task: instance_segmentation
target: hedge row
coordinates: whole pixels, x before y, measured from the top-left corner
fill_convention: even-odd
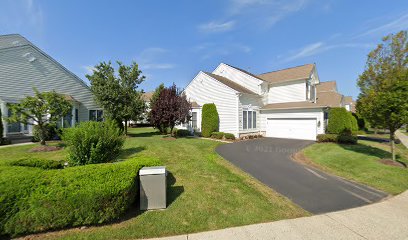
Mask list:
[[[234,134],[221,132],[214,132],[212,133],[211,134],[211,138],[220,139],[225,139],[234,140],[235,138]]]
[[[12,236],[67,227],[99,224],[117,219],[124,214],[135,200],[138,192],[137,179],[138,170],[144,166],[151,166],[161,164],[154,158],[135,158],[123,162],[102,164],[96,164],[53,170],[45,170],[41,168],[0,165],[0,236]]]
[[[350,134],[319,134],[317,137],[317,142],[323,143],[324,142],[331,142],[345,144],[356,144],[358,140],[357,136]]]
[[[192,135],[190,131],[186,129],[180,129],[174,128],[173,131],[175,137],[183,137],[190,136]]]

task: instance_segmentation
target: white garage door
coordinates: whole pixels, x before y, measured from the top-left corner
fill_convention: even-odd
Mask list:
[[[316,140],[317,129],[316,120],[311,118],[305,119],[298,118],[294,119],[293,118],[287,119],[278,119],[268,118],[267,121],[267,128],[266,135],[267,137],[284,138],[297,139],[312,140]]]

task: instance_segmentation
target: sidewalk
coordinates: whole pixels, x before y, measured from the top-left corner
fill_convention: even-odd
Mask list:
[[[384,239],[408,239],[408,191],[379,203],[357,208],[336,212],[308,217],[245,226],[192,234],[163,238],[157,238],[161,240],[193,240],[216,239],[231,239],[235,240],[254,239],[314,239]]]
[[[404,146],[408,148],[408,136],[400,131],[401,130],[397,130],[395,134],[396,136],[401,142]]]

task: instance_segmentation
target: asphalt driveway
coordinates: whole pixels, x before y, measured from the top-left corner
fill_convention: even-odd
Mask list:
[[[332,175],[327,174],[314,168],[297,163],[290,158],[292,154],[313,143],[312,141],[270,138],[265,138],[261,139],[253,140],[229,144],[220,145],[216,150],[221,156],[259,180],[276,191],[285,196],[306,210],[315,214],[336,211],[360,206],[372,203],[380,200],[387,196],[387,194],[360,184],[354,183]]]

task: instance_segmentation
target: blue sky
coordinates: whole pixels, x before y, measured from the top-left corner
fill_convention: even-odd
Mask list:
[[[221,61],[236,66],[256,74],[308,63],[316,63],[321,81],[336,80],[340,91],[344,94],[356,97],[359,93],[355,81],[364,69],[367,53],[377,45],[383,36],[408,28],[408,1],[397,0],[389,1],[363,0],[359,1],[345,0],[332,1],[302,0],[235,0],[195,1],[191,0],[155,1],[87,1],[73,0],[67,1],[3,0],[0,3],[0,34],[19,33],[38,46],[84,80],[87,72],[100,61],[119,60],[126,63],[136,60],[147,79],[141,86],[145,91],[150,91],[163,81],[167,86],[174,82],[180,87],[184,87],[200,70],[212,71]]]

